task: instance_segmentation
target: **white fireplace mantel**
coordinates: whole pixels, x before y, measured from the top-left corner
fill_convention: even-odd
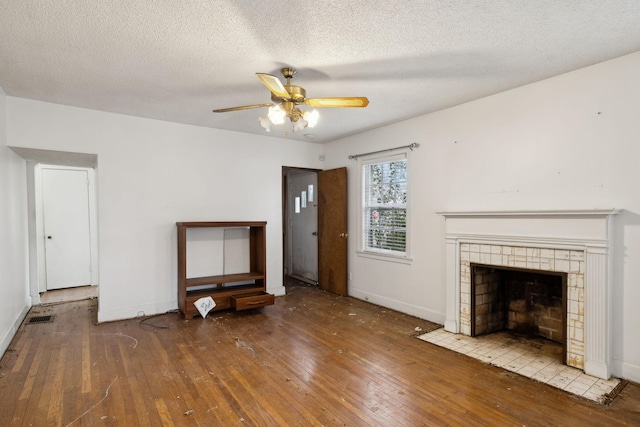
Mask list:
[[[465,295],[470,289],[461,289],[461,283],[469,286],[465,280],[461,281],[461,275],[468,274],[469,259],[464,259],[467,253],[461,252],[461,248],[478,248],[478,257],[482,256],[482,264],[522,267],[545,270],[544,264],[527,265],[530,259],[539,263],[541,258],[521,258],[494,253],[503,248],[521,252],[542,250],[582,257],[580,262],[552,260],[557,271],[564,271],[580,282],[580,288],[575,289],[578,294],[574,310],[580,313],[576,323],[585,327],[568,327],[567,336],[585,334],[572,343],[577,357],[574,366],[582,367],[587,374],[607,379],[611,376],[611,285],[612,280],[611,255],[613,231],[613,219],[620,210],[612,209],[593,209],[589,210],[546,210],[437,212],[446,218],[446,278],[447,284],[445,329],[450,332],[468,334],[464,317],[461,326],[461,316],[467,316]]]

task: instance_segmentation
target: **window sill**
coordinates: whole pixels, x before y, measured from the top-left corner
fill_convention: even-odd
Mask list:
[[[361,257],[373,259],[381,261],[400,263],[409,265],[413,263],[413,258],[406,256],[397,256],[377,253],[373,252],[357,251],[356,254]]]

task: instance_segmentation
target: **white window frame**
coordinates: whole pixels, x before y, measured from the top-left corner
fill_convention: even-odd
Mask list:
[[[410,150],[403,150],[390,154],[382,154],[359,157],[357,160],[358,164],[358,192],[359,196],[357,206],[357,219],[358,241],[357,255],[359,256],[386,261],[410,264],[413,260],[411,256],[411,180],[411,161]],[[407,164],[407,192],[406,215],[406,241],[404,253],[398,252],[373,249],[367,249],[365,245],[366,232],[365,234],[364,205],[365,190],[364,185],[364,167],[373,163],[393,162],[391,161],[406,160]]]

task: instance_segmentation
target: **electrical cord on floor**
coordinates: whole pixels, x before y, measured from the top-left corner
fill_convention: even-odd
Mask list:
[[[173,310],[169,310],[164,313],[159,313],[145,318],[141,320],[140,319],[139,326],[142,328],[143,325],[148,326],[150,326],[157,329],[169,329],[169,326],[155,325],[156,324],[147,323],[148,320],[168,314],[180,312],[176,309]]]

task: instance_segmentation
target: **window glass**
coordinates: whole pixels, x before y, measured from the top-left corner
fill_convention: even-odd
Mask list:
[[[372,252],[402,256],[407,255],[407,201],[408,197],[407,186],[408,167],[405,155],[362,162],[362,236],[361,249],[366,252]]]

